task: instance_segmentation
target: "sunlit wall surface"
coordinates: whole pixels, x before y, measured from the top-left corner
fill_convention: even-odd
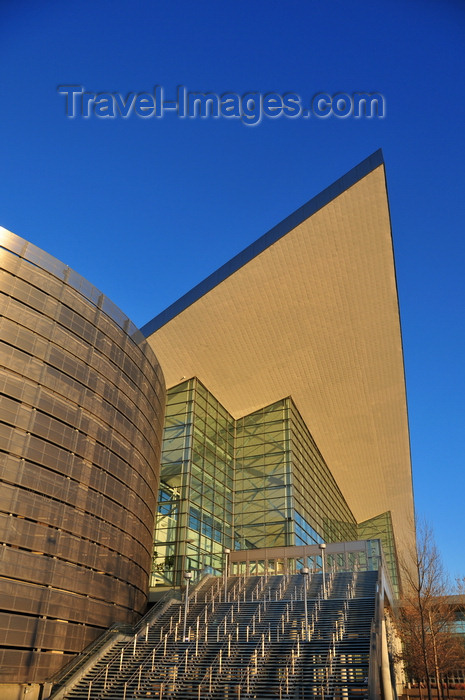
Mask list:
[[[233,465],[234,443],[234,421],[228,413],[197,379],[192,379],[175,387],[168,392],[162,457],[161,478],[157,525],[155,535],[152,585],[179,585],[182,579],[182,572],[187,569],[197,572],[204,570],[219,572],[222,568],[223,549],[232,547]]]
[[[157,497],[159,456],[165,391],[163,376],[153,353],[131,322],[89,283],[60,262],[12,234],[0,228],[1,292],[0,401],[0,531],[3,545],[0,549],[0,666],[2,670],[1,682],[43,681],[115,621],[133,622],[145,607],[151,561],[153,524]]]

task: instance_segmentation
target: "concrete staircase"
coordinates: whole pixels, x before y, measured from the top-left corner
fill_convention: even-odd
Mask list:
[[[222,578],[208,577],[189,596],[189,610],[186,620],[186,641],[183,640],[184,602],[171,602],[154,620],[148,619],[135,635],[118,642],[95,663],[74,687],[58,697],[73,700],[132,700],[144,698],[163,699],[227,700],[281,698],[330,699],[368,698],[368,685],[371,631],[375,610],[378,571],[330,573],[326,575],[325,596],[321,572],[311,575],[307,590],[307,625],[305,620],[304,581],[303,575],[282,576],[230,577],[225,600]]]

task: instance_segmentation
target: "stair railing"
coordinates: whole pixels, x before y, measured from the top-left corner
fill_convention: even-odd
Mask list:
[[[173,591],[169,589],[162,597],[155,606],[151,608],[139,622],[135,628],[136,632],[126,644],[116,652],[98,674],[88,680],[87,693],[87,700],[91,700],[92,696],[92,688],[103,681],[103,687],[104,693],[111,685],[111,678],[116,668],[116,673],[121,673],[124,658],[130,656],[135,657],[137,650],[137,642],[143,640],[147,643],[150,629],[154,627],[158,621],[164,607],[168,608],[173,595]],[[160,629],[160,639],[163,636],[163,640],[143,657],[143,664],[163,644],[166,650],[167,639],[171,636],[177,636],[178,628],[176,624],[173,629],[171,617],[170,630],[167,635],[163,635],[163,627]],[[197,601],[198,590],[194,589],[189,596],[190,601]],[[183,608],[182,603],[179,606],[179,617],[181,617]]]
[[[88,686],[87,700],[91,698],[92,687],[103,679],[104,692],[106,691],[109,677],[116,668],[121,671],[124,656],[132,655],[134,658],[137,648],[137,640],[143,637],[147,640],[149,629],[155,626],[159,619],[160,615],[164,612],[163,608],[169,608],[172,591],[167,591],[154,607],[149,610],[134,629],[137,630],[126,644],[115,652],[108,662],[104,665],[100,672],[88,680]]]
[[[198,658],[207,650],[208,634],[208,615],[204,615],[205,621],[201,625],[201,615],[199,614],[195,619],[195,624],[194,641],[189,641],[189,645],[184,649],[184,661],[174,667],[176,670],[176,678],[171,680],[169,692],[173,692],[190,676],[187,672],[188,666],[188,659]],[[177,635],[171,630],[164,635],[163,640],[145,656],[143,661],[139,665],[130,678],[125,681],[123,691],[123,699],[125,699],[127,694],[128,689],[133,688],[140,692],[143,673],[153,673],[155,658],[166,660],[167,654],[167,646],[169,638],[173,637],[172,641],[177,642]],[[184,666],[184,673],[181,679],[178,680],[177,671],[180,666]],[[193,629],[192,624],[188,629],[188,639],[191,640]],[[163,655],[161,658],[156,652],[163,647]],[[164,681],[160,681],[162,687],[161,692],[165,689]],[[203,644],[199,649],[199,644],[203,634]],[[172,653],[170,659],[176,653],[176,649],[172,649]],[[214,610],[214,600],[210,601]],[[228,617],[229,613],[225,616]]]
[[[259,641],[252,652],[250,660],[245,668],[240,675],[238,684],[236,686],[236,690],[238,697],[243,697],[243,690],[247,694],[249,694],[258,681],[259,671],[265,666],[271,650],[272,645],[269,637],[267,637],[265,633],[262,633]],[[252,681],[251,680],[251,675],[253,676]],[[260,663],[258,660],[260,657]]]

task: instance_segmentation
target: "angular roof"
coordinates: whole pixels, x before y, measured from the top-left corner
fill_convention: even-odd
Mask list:
[[[402,344],[385,172],[382,153],[378,151],[254,243],[141,329],[159,358],[169,387],[196,375],[235,417],[240,417],[289,395],[293,398],[358,522],[390,509],[398,547],[413,541],[413,498]]]

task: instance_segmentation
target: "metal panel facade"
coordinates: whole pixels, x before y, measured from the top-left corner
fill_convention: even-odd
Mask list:
[[[107,298],[66,266],[11,233],[0,228],[1,292],[0,344],[0,531],[0,627],[3,631],[0,649],[1,682],[40,682],[51,675],[113,622],[133,622],[145,608],[152,551],[153,522],[158,490],[160,444],[165,394],[163,374],[153,353],[135,327]]]

